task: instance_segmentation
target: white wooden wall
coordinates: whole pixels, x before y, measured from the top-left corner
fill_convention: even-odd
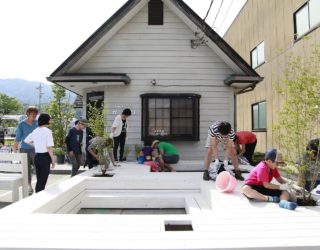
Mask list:
[[[109,113],[108,121],[110,126],[115,116],[115,112],[120,113],[124,107],[130,107],[134,113],[129,119],[130,132],[127,144],[141,144],[141,101],[140,94],[149,93],[195,93],[201,95],[200,104],[200,142],[173,142],[179,149],[181,159],[204,159],[204,145],[209,125],[216,120],[226,120],[234,124],[234,90],[225,86],[223,82],[233,71],[207,46],[201,46],[193,50],[190,45],[190,40],[195,38],[193,32],[172,12],[164,5],[164,26],[148,26],[148,9],[147,5],[80,68],[79,72],[101,72],[124,73],[128,74],[132,81],[128,86],[109,86],[104,88],[105,94],[105,101],[108,105]],[[154,78],[157,84],[153,87],[150,82]],[[94,89],[87,89],[88,93]]]

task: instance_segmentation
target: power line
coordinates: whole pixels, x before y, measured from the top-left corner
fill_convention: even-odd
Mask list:
[[[213,23],[211,27],[213,28],[217,18],[219,14],[224,0],[222,0],[219,7],[218,11],[216,15]]]
[[[205,17],[204,17],[203,21],[204,23],[210,11],[213,4],[214,0],[211,0],[211,2],[208,10]]]
[[[231,3],[228,8],[223,20],[217,32],[218,34],[223,25],[226,19],[226,17],[227,17],[232,5],[233,5],[233,1],[235,0],[232,0]]]

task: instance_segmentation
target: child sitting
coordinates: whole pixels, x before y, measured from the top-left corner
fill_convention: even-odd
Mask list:
[[[158,172],[158,166],[159,164],[155,161],[153,161],[153,149],[150,144],[150,142],[151,141],[147,140],[144,142],[144,146],[141,150],[139,154],[138,158],[141,158],[142,156],[144,164],[150,166],[150,171],[153,172]]]
[[[254,199],[258,201],[262,201],[279,203],[279,207],[287,209],[294,210],[298,205],[294,202],[289,201],[290,196],[287,190],[290,189],[290,185],[281,177],[277,168],[279,153],[277,153],[277,149],[271,149],[266,152],[264,161],[261,161],[256,167],[252,169],[249,175],[245,180],[245,184],[242,188],[242,192],[249,200]],[[272,184],[271,182],[274,177],[281,185]]]

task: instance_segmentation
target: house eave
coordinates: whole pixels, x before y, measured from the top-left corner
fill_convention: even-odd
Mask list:
[[[87,75],[83,75],[73,74],[75,75],[71,75],[53,76],[47,77],[47,80],[54,83],[71,82],[90,82],[94,83],[105,82],[122,82],[126,85],[130,83],[131,81],[130,77],[125,74],[102,74],[92,75],[94,74]]]
[[[254,90],[254,89],[258,83],[262,81],[265,78],[258,76],[245,76],[235,75],[231,75],[224,81],[225,85],[233,87],[238,90],[237,91],[236,94],[240,94]]]

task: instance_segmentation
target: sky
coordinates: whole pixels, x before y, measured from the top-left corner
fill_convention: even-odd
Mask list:
[[[36,81],[47,83],[46,78],[113,14],[127,1],[125,0],[0,0],[0,7],[1,11],[0,20],[0,79],[19,78],[31,81]],[[209,25],[222,36],[247,0],[213,0],[212,7],[206,20]],[[205,17],[212,0],[184,0],[201,18]]]

